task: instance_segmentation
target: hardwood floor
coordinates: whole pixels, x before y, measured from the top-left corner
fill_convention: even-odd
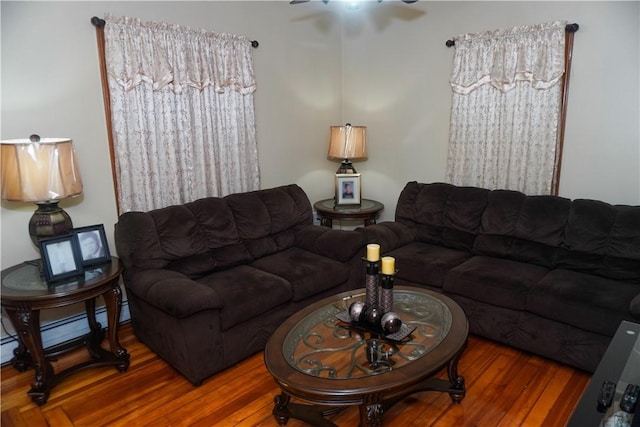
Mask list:
[[[263,354],[259,353],[205,381],[200,387],[195,387],[171,368],[135,338],[130,325],[123,325],[120,331],[121,343],[131,355],[131,365],[127,372],[120,373],[112,367],[86,369],[65,379],[52,392],[46,405],[38,408],[26,394],[32,380],[33,369],[21,374],[8,365],[1,369],[1,422],[2,427],[23,426],[238,426],[278,426],[271,414],[273,399],[279,392],[263,363]],[[473,336],[460,362],[459,371],[466,378],[467,394],[461,404],[453,404],[448,395],[428,392],[412,396],[392,407],[384,416],[385,426],[457,426],[564,426],[590,378],[589,374]],[[358,426],[358,408],[349,408],[331,418],[338,426]],[[56,372],[87,357],[83,349],[63,356],[54,365]],[[287,426],[296,427],[305,424],[291,419]]]

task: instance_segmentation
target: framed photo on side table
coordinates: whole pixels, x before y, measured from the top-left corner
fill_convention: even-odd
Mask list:
[[[74,233],[77,237],[83,266],[88,266],[107,263],[111,261],[111,257],[103,224],[88,226],[74,229]]]
[[[360,174],[356,173],[357,174],[336,174],[336,183],[335,196],[336,206],[347,205],[361,205],[361,197]]]
[[[77,238],[74,234],[64,235],[40,240],[39,244],[42,260],[44,274],[47,282],[53,282],[80,275],[84,271]]]

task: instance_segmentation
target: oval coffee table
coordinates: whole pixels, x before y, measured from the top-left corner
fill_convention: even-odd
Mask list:
[[[417,329],[401,341],[387,339],[366,328],[340,321],[336,316],[345,313],[352,302],[365,299],[364,289],[347,292],[318,301],[293,315],[276,330],[267,343],[264,354],[266,366],[281,389],[281,394],[275,398],[274,416],[280,425],[286,424],[289,418],[295,418],[316,426],[336,426],[325,417],[351,406],[359,406],[361,426],[382,426],[382,416],[390,407],[410,394],[423,391],[448,392],[454,402],[459,403],[465,396],[464,378],[457,373],[458,361],[466,346],[468,334],[468,324],[465,314],[458,304],[444,295],[424,289],[397,285],[394,289],[394,310],[406,324]],[[447,366],[448,380],[433,377]],[[306,403],[291,403],[291,396]]]

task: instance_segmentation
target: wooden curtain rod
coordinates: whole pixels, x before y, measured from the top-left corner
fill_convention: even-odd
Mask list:
[[[91,22],[94,26],[99,27],[104,27],[106,23],[106,21],[105,20],[94,16],[94,17],[91,18]],[[259,42],[256,40],[252,40],[251,43],[252,47],[256,48],[259,46]]]
[[[579,24],[575,23],[571,23],[573,24],[567,24],[565,28],[565,31],[569,33],[574,33],[578,31],[579,29]],[[455,45],[455,41],[450,39],[446,41],[446,45],[447,47],[451,47]]]

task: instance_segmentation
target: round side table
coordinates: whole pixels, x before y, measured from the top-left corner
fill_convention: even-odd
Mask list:
[[[334,220],[363,220],[365,226],[375,224],[376,220],[380,213],[384,208],[383,204],[377,201],[365,199],[362,200],[360,205],[335,206],[335,200],[332,198],[319,201],[313,205],[320,220],[322,226],[332,227]]]
[[[15,328],[19,341],[11,363],[18,371],[23,371],[32,365],[35,369],[35,374],[31,389],[27,393],[37,405],[42,405],[47,402],[51,389],[64,378],[78,370],[93,366],[114,365],[121,373],[129,368],[129,354],[120,344],[118,338],[118,326],[121,309],[122,298],[119,280],[123,267],[118,258],[113,256],[110,263],[94,266],[85,270],[83,275],[63,281],[50,284],[42,278],[37,263],[27,262],[3,270],[1,274],[1,304]],[[60,307],[84,301],[90,330],[89,334],[71,342],[43,349],[40,327],[40,310]],[[92,359],[56,373],[49,361],[52,355],[60,354],[85,343]],[[105,335],[105,331],[95,318],[95,303],[98,296],[103,296],[107,312],[109,351],[102,348],[101,343]]]

